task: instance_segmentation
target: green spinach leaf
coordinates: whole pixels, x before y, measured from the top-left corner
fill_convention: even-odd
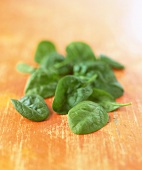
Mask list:
[[[25,94],[37,94],[43,97],[43,98],[47,98],[53,96],[54,96],[56,87],[59,79],[60,79],[59,75],[55,74],[57,73],[52,72],[48,71],[50,72],[43,70],[45,69],[40,68],[36,70],[30,77],[27,82],[25,89]]]
[[[55,72],[60,75],[64,75],[62,76],[72,73],[72,67],[68,64],[64,63],[65,59],[64,57],[56,52],[54,52],[52,53],[47,57],[43,59],[40,65],[40,67],[48,71],[51,70],[49,71]]]
[[[37,122],[42,121],[48,118],[49,114],[49,109],[44,100],[41,96],[35,95],[28,95],[26,96],[25,96],[19,100],[11,99],[12,103],[17,111],[24,117],[30,120],[35,121]]]
[[[55,45],[51,42],[49,41],[41,41],[38,45],[35,55],[35,58],[34,58],[36,62],[40,64],[44,58],[48,57],[49,53],[50,55],[51,53],[56,51]]]
[[[98,103],[107,102],[105,101],[109,102],[107,101],[111,102],[115,102],[115,100],[113,96],[109,93],[103,90],[95,88],[93,88],[93,92],[92,93],[89,97],[88,100],[90,100],[94,102]]]
[[[16,68],[19,72],[26,73],[32,73],[37,69],[25,63],[18,63],[16,67]]]
[[[96,58],[94,54],[94,53],[90,47],[90,46],[83,42],[73,42],[69,44],[66,48],[67,55],[66,59],[67,61],[72,63],[75,64],[82,62],[85,62],[89,60],[89,61],[93,61],[97,59]]]
[[[92,93],[89,97],[88,100],[95,102],[99,104],[108,112],[114,111],[115,110],[121,107],[130,105],[131,103],[122,104],[120,103],[115,102],[115,100],[112,95],[107,92],[103,90],[94,88]]]
[[[87,99],[91,94],[92,92],[92,87],[91,89],[90,84],[87,84],[79,78],[75,76],[69,75],[60,79],[57,86],[56,90],[55,95],[52,106],[53,110],[57,112],[59,114],[67,114],[70,109],[78,103],[82,101]]]
[[[111,58],[110,58],[107,56],[103,54],[102,53],[99,57],[99,61],[100,60],[104,62],[110,66],[111,68],[116,69],[124,69],[125,68],[124,65],[123,65],[120,63],[116,61]]]
[[[73,133],[78,134],[86,134],[94,132],[100,129],[106,125],[109,119],[109,117],[107,113],[103,107],[96,103],[91,101],[84,101],[79,103],[70,110],[69,109],[68,118],[69,126]]]
[[[81,63],[76,66],[75,64],[74,69],[74,74],[77,76],[83,76],[89,78],[93,76],[95,74],[97,74],[97,78],[94,82],[94,87],[100,89],[104,90],[111,94],[114,98],[117,98],[123,95],[124,91],[123,88],[117,80],[111,68],[103,62],[99,61],[91,62],[90,61],[85,63]]]
[[[63,62],[65,58],[63,58],[65,57],[61,55],[56,52],[52,52],[52,53],[47,56],[49,57],[44,58],[41,62],[40,66],[46,69],[47,69],[54,66],[55,64]]]
[[[105,101],[99,104],[103,107],[104,107],[107,112],[111,112],[117,110],[118,108],[131,105],[131,103],[127,103],[123,104],[115,102]]]

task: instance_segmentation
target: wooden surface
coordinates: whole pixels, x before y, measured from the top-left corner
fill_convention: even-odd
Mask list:
[[[142,3],[140,0],[125,0],[125,2],[120,0],[77,0],[68,1],[62,0],[58,1],[52,0],[1,0],[0,3],[0,169],[3,170],[93,170],[140,170],[142,166],[142,30],[142,13],[141,9]],[[124,64],[127,68],[123,71],[119,71],[115,72],[118,79],[125,89],[125,95],[117,100],[123,103],[128,102],[132,102],[131,106],[122,108],[110,114],[110,123],[102,129],[92,134],[79,136],[72,133],[68,127],[67,116],[59,116],[51,110],[51,114],[50,119],[40,123],[33,122],[26,119],[16,112],[10,101],[11,98],[20,99],[24,94],[24,89],[28,76],[17,72],[15,69],[16,64],[20,61],[35,65],[33,60],[36,47],[39,41],[44,39],[50,40],[55,43],[60,53],[65,54],[65,46],[71,42],[79,40],[90,44],[96,54],[104,53]],[[46,101],[51,109],[52,99],[47,99]]]

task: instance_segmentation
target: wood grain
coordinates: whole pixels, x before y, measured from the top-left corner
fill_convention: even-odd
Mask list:
[[[142,15],[141,8],[142,2],[133,0],[125,0],[125,2],[118,0],[88,0],[68,1],[62,0],[58,1],[40,0],[6,0],[0,2],[0,170],[7,170],[73,170],[140,170],[142,166],[142,90],[142,52],[141,48],[142,44],[142,23],[141,19]],[[43,122],[38,123],[27,120],[15,111],[10,101],[11,98],[20,99],[24,94],[24,90],[25,84],[29,76],[17,72],[15,69],[16,64],[21,61],[34,65],[36,65],[33,60],[36,47],[39,41],[45,39],[50,40],[55,43],[60,53],[65,54],[65,46],[72,41],[84,41],[91,45],[96,54],[104,53],[123,63],[127,68],[123,71],[116,71],[115,73],[125,90],[124,96],[118,99],[119,103],[132,102],[131,106],[122,108],[110,114],[110,123],[100,130],[94,133],[87,135],[76,135],[71,132],[68,126],[67,120],[67,116],[60,116],[52,111],[52,104],[53,98],[45,100],[50,107],[51,113],[50,119]]]

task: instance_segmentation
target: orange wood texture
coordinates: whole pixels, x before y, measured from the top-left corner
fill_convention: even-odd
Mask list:
[[[0,170],[140,170],[142,166],[142,18],[142,13],[141,9],[142,3],[140,0],[76,0],[68,1],[62,0],[58,1],[54,0],[1,0],[0,3]],[[128,102],[132,102],[132,106],[124,107],[110,114],[110,123],[100,130],[94,133],[87,135],[75,135],[69,129],[66,115],[60,116],[53,112],[51,108],[52,104],[53,98],[46,100],[51,110],[51,115],[48,120],[39,123],[30,121],[22,117],[13,107],[10,101],[11,98],[20,99],[24,94],[24,87],[29,76],[17,72],[15,68],[16,64],[21,61],[34,65],[34,54],[38,43],[43,39],[50,40],[55,43],[59,52],[65,55],[65,47],[72,41],[83,41],[87,43],[92,47],[96,54],[104,53],[124,64],[127,68],[123,71],[116,71],[115,73],[125,90],[125,94],[118,101],[123,103]]]

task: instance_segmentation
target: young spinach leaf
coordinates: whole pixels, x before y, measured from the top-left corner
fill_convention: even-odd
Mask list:
[[[36,62],[40,64],[44,58],[48,57],[49,53],[50,55],[51,53],[56,51],[55,45],[51,42],[49,41],[42,41],[38,44],[37,49],[35,54],[35,58],[34,58]]]
[[[74,74],[80,77],[81,76],[87,77],[89,78],[93,76],[91,75],[97,74],[97,78],[94,82],[94,87],[104,90],[111,94],[114,98],[117,98],[123,95],[124,91],[122,87],[118,81],[117,80],[111,68],[103,62],[100,61],[90,62],[90,61],[85,63],[81,63],[76,66],[74,66]]]
[[[19,72],[26,73],[32,73],[37,69],[25,63],[18,63],[16,67],[16,68]]]
[[[49,57],[44,58],[41,62],[40,67],[47,69],[54,66],[55,64],[63,62],[65,58],[63,58],[65,57],[61,55],[56,52],[52,52],[52,53],[47,56]]]
[[[99,61],[100,60],[104,62],[110,66],[111,68],[118,69],[124,69],[125,68],[124,65],[123,65],[116,61],[103,54],[102,53],[99,57]]]
[[[47,98],[53,96],[54,96],[56,87],[59,79],[60,79],[60,76],[55,73],[48,71],[50,72],[43,70],[45,69],[40,68],[36,70],[30,77],[27,82],[25,89],[25,94],[37,94],[43,97],[43,98]]]
[[[103,107],[104,107],[107,112],[111,112],[117,110],[118,108],[131,105],[131,103],[127,103],[123,104],[115,102],[106,101],[99,104]]]
[[[87,99],[92,101],[100,104],[100,103],[108,101],[107,102],[109,101],[110,102],[115,102],[115,100],[113,96],[109,93],[103,90],[95,88],[93,88],[93,92],[92,93],[89,97],[89,98]]]
[[[84,101],[79,103],[70,110],[69,111],[68,116],[68,120],[69,126],[73,133],[78,134],[88,134],[96,131],[100,129],[106,125],[109,119],[109,117],[107,113],[103,107],[96,103],[91,101]]]
[[[89,96],[88,100],[95,102],[101,105],[106,111],[106,112],[110,112],[115,110],[121,107],[130,105],[131,103],[122,104],[120,103],[115,102],[115,100],[112,95],[103,90],[94,88],[93,91],[93,93]]]
[[[54,99],[52,106],[53,110],[57,112],[59,114],[67,114],[70,109],[78,103],[82,101],[87,99],[91,94],[92,92],[92,87],[91,89],[90,84],[87,84],[79,78],[75,76],[69,75],[60,79],[57,86]]]
[[[83,42],[73,42],[69,44],[66,48],[67,55],[66,59],[67,61],[72,63],[75,64],[79,63],[84,61],[85,62],[89,60],[89,61],[93,61],[96,60],[95,56],[91,48],[90,47],[90,46]]]
[[[17,111],[24,117],[30,120],[35,121],[37,122],[42,121],[48,118],[49,114],[50,111],[49,111],[48,107],[45,102],[43,98],[41,96],[37,95],[29,95],[25,96],[19,100],[11,99],[12,103]]]
[[[40,65],[40,67],[46,70],[50,70],[51,71],[52,69],[52,72],[55,72],[60,75],[66,75],[72,73],[72,67],[68,64],[64,63],[65,59],[64,57],[56,52],[51,53],[48,57],[47,57],[43,59]]]

